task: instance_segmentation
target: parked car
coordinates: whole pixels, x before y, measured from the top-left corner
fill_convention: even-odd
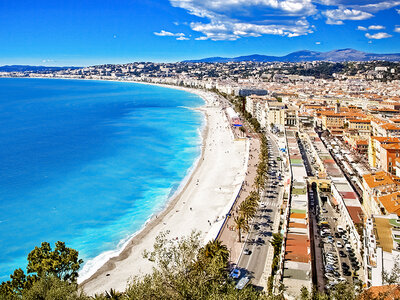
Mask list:
[[[324,275],[326,279],[330,280],[334,280],[336,278],[330,273],[325,273]]]
[[[345,231],[343,227],[339,225],[337,227],[337,231],[340,233],[344,233]]]
[[[339,240],[338,242],[337,240],[336,245],[338,248],[343,248],[343,246],[341,242]]]
[[[343,270],[343,275],[346,276],[350,276],[353,274],[347,269],[345,270]]]
[[[341,249],[339,252],[340,257],[347,257],[347,256]]]
[[[348,243],[345,244],[345,248],[347,251],[351,251],[352,249],[351,245]]]
[[[234,279],[238,279],[239,278],[241,273],[239,269],[235,268],[231,271],[230,276],[230,277]]]

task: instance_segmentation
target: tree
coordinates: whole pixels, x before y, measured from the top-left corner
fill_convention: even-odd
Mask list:
[[[76,282],[78,275],[78,271],[83,260],[78,258],[78,251],[71,248],[66,247],[64,242],[57,241],[53,252],[48,242],[42,242],[41,247],[37,247],[29,253],[27,271],[29,273],[36,273],[39,278],[48,275],[53,275],[64,281],[72,282]]]
[[[383,270],[382,275],[384,283],[387,284],[391,285],[392,284],[399,284],[400,286],[400,257],[396,257],[393,268],[392,268],[391,272],[388,272]]]
[[[255,216],[257,210],[256,205],[249,196],[240,204],[239,208],[239,212],[245,219],[248,225],[249,220]]]
[[[22,299],[27,300],[88,300],[91,298],[87,296],[81,291],[79,291],[77,284],[62,280],[57,277],[53,275],[48,275],[37,280],[29,289],[24,289]]]
[[[34,287],[45,287],[52,288],[55,283],[58,289],[59,287],[58,282],[65,282],[66,285],[76,285],[76,280],[78,276],[78,271],[83,261],[78,258],[78,251],[70,248],[67,248],[63,242],[57,242],[53,252],[48,242],[42,242],[41,247],[37,247],[29,253],[28,257],[27,276],[22,269],[16,269],[10,276],[11,280],[4,282],[0,285],[0,293],[1,299],[19,299]],[[53,277],[59,280],[52,279]]]
[[[239,240],[240,244],[241,243],[241,239],[242,229],[243,231],[247,231],[249,230],[249,226],[245,218],[241,215],[239,216],[234,218],[235,225],[237,230],[238,230]]]
[[[159,235],[156,239],[152,252],[145,252],[144,256],[155,263],[152,273],[144,276],[144,278],[134,277],[126,291],[126,295],[128,299],[152,300],[157,299],[255,299],[262,299],[263,294],[254,290],[250,286],[240,291],[235,288],[235,284],[228,277],[228,271],[227,266],[228,260],[226,247],[219,242],[210,242],[205,247],[201,247],[201,239],[199,233],[194,232],[188,237],[172,241],[167,239],[168,232]]]
[[[223,245],[220,241],[216,240],[208,242],[202,249],[201,248],[200,254],[204,256],[206,258],[213,258],[218,257],[223,261],[221,262],[227,263],[229,259],[230,254],[228,249],[226,245]]]

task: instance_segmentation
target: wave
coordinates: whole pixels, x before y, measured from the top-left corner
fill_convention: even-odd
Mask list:
[[[152,214],[145,222],[140,229],[123,239],[119,241],[118,245],[114,250],[110,250],[103,252],[94,258],[87,261],[84,265],[82,269],[79,273],[78,282],[79,284],[88,279],[98,270],[106,263],[112,258],[119,256],[121,253],[134,238],[142,231],[143,231],[148,223],[155,218],[155,216],[165,210],[171,202],[174,199],[181,193],[189,181],[191,177],[196,169],[201,159],[202,155],[202,149],[204,141],[203,137],[203,133],[206,128],[207,124],[207,120],[204,113],[200,113],[203,115],[202,122],[199,128],[197,128],[197,137],[199,154],[194,160],[193,164],[188,168],[184,177],[179,184],[172,187],[166,198],[164,205],[157,211]],[[189,106],[185,108],[190,109]]]

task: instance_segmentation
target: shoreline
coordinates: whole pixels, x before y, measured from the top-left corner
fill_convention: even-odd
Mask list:
[[[93,79],[65,78],[68,80],[92,80],[96,81],[125,82],[138,84],[151,85],[159,87],[179,90],[194,94],[201,98],[204,102],[203,105],[196,107],[186,107],[186,109],[202,112],[203,117],[203,121],[199,129],[200,133],[199,136],[201,141],[200,150],[200,155],[197,156],[192,164],[187,171],[187,173],[180,183],[177,189],[172,195],[168,197],[160,210],[152,214],[146,221],[139,230],[135,231],[125,240],[121,240],[122,246],[119,248],[103,252],[87,262],[96,262],[96,259],[99,258],[97,264],[96,263],[89,267],[85,274],[82,274],[84,280],[78,280],[78,284],[81,286],[85,285],[88,281],[93,280],[101,273],[103,269],[108,269],[113,260],[118,258],[122,259],[128,255],[129,255],[129,248],[136,244],[132,241],[136,238],[139,239],[146,234],[159,223],[164,216],[171,211],[181,195],[186,189],[196,171],[200,166],[204,157],[205,143],[208,132],[208,118],[204,108],[209,104],[209,99],[206,98],[205,92],[199,91],[192,89],[182,87],[147,83],[143,82],[129,81],[109,80]],[[112,252],[111,256],[107,256],[105,260],[100,258],[103,254]],[[63,78],[39,78],[35,77],[34,79],[65,79]],[[85,267],[80,270],[80,272],[85,271]]]
[[[175,192],[166,201],[160,211],[152,214],[139,230],[120,242],[121,247],[100,254],[87,262],[94,262],[88,268],[79,284],[88,294],[92,295],[103,292],[111,288],[122,291],[126,288],[129,278],[136,275],[140,276],[150,272],[154,266],[142,257],[143,250],[152,248],[155,238],[160,232],[171,231],[170,238],[187,235],[193,230],[200,232],[204,243],[215,238],[221,227],[226,210],[244,178],[245,168],[246,141],[235,141],[231,131],[229,122],[216,95],[208,91],[171,85],[134,81],[111,80],[76,78],[44,78],[45,79],[90,80],[124,82],[150,85],[179,90],[194,94],[203,99],[204,105],[186,108],[202,112],[204,122],[200,128],[201,148],[201,153],[195,160]]]
[[[145,84],[181,90],[195,94],[204,100],[205,104],[199,107],[190,109],[198,110],[203,112],[205,123],[202,133],[202,139],[201,154],[197,164],[193,169],[182,189],[167,202],[164,208],[157,216],[150,219],[145,226],[126,243],[124,249],[116,256],[112,257],[89,277],[81,282],[80,286],[89,294],[101,293],[110,288],[122,291],[126,288],[128,280],[133,276],[143,275],[149,272],[153,267],[150,262],[146,261],[141,257],[144,249],[152,248],[156,236],[163,231],[170,231],[172,236],[181,236],[189,234],[190,232],[183,233],[183,228],[200,231],[204,240],[222,225],[219,218],[234,194],[241,181],[236,178],[238,174],[245,175],[241,160],[244,156],[246,146],[245,141],[233,141],[230,134],[225,134],[224,138],[237,148],[242,146],[241,153],[233,153],[239,167],[234,168],[237,174],[230,175],[230,182],[223,191],[219,186],[219,190],[224,196],[225,200],[218,200],[217,210],[222,211],[216,215],[215,209],[208,211],[207,204],[201,202],[197,199],[192,201],[192,197],[199,198],[205,192],[199,191],[196,195],[191,195],[196,188],[201,188],[201,184],[195,183],[195,177],[211,177],[209,169],[210,163],[205,157],[212,156],[214,160],[219,158],[209,154],[212,150],[209,144],[211,140],[210,131],[213,125],[222,123],[221,130],[230,131],[229,125],[222,111],[220,103],[213,94],[203,91],[181,87],[140,82],[127,81],[138,84]],[[229,159],[223,163],[223,169],[214,180],[214,185],[220,176],[229,171]],[[202,218],[191,219],[187,216],[192,213],[192,207],[187,205],[193,205],[193,211],[202,210]],[[179,224],[166,225],[171,219],[175,219]],[[183,207],[188,213],[178,217]],[[127,271],[128,265],[132,265],[134,271]],[[208,218],[216,218],[213,225]],[[229,153],[232,148],[228,148],[225,153]],[[209,199],[211,206],[214,199]],[[216,155],[220,155],[224,147]],[[198,222],[203,222],[199,227]],[[207,175],[203,174],[205,170]]]

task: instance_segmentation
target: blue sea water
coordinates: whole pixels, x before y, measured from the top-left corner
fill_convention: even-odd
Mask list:
[[[186,92],[153,86],[129,83],[98,81],[0,78],[0,281],[7,280],[15,268],[25,268],[27,254],[44,240],[54,244],[57,240],[65,241],[69,247],[77,249],[86,263],[103,253],[103,259],[141,228],[151,215],[160,211],[185,177],[201,151],[200,129],[203,123],[203,114],[188,108],[204,104],[200,97]]]

